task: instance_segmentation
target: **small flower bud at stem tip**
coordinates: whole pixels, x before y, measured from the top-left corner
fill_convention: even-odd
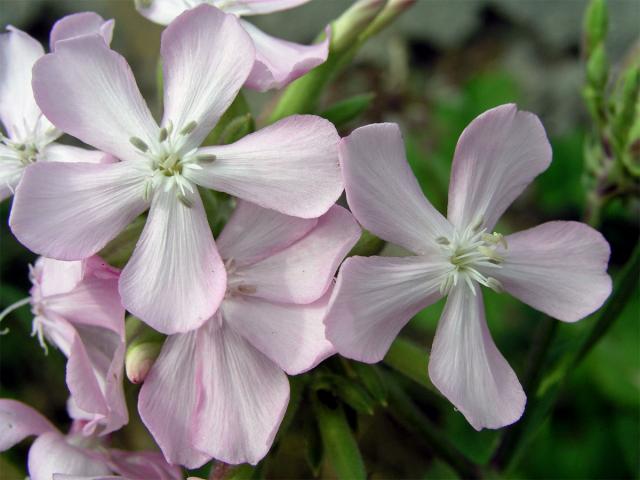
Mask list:
[[[182,128],[182,129],[179,133],[182,135],[187,135],[194,131],[197,126],[197,122],[196,121],[192,121]]]
[[[143,343],[135,343],[129,347],[126,355],[125,366],[126,374],[128,378],[132,383],[137,384],[143,382],[160,352],[162,344],[161,342],[145,342]]]
[[[132,145],[139,150],[143,152],[147,152],[149,148],[147,144],[141,139],[137,137],[131,137],[129,140]]]

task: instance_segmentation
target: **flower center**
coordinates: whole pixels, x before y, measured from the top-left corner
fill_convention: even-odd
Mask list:
[[[455,231],[451,239],[444,237],[440,237],[436,239],[451,266],[451,268],[444,277],[440,286],[440,292],[446,296],[460,281],[464,281],[475,295],[475,288],[474,281],[498,292],[503,290],[501,283],[496,279],[486,274],[486,270],[501,268],[500,265],[505,258],[496,251],[500,243],[506,250],[507,246],[506,241],[502,235],[496,232],[489,234],[485,228],[481,228],[484,219],[479,218],[464,229]]]
[[[0,134],[0,142],[9,148],[14,152],[16,158],[22,166],[26,166],[37,161],[37,158],[40,152],[38,146],[32,142],[20,142],[14,141]]]

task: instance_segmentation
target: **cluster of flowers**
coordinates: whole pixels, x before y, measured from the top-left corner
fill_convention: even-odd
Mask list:
[[[161,51],[164,79],[164,117],[158,126],[146,105],[124,58],[109,47],[114,24],[91,12],[67,16],[54,25],[47,56],[38,42],[14,27],[0,36],[0,116],[6,132],[0,145],[0,196],[14,196],[9,225],[19,242],[42,256],[31,270],[31,303],[34,335],[58,347],[66,356],[71,431],[64,436],[32,408],[13,400],[0,400],[1,451],[30,435],[38,436],[29,453],[29,471],[33,480],[76,477],[180,478],[179,464],[194,469],[214,458],[229,463],[258,463],[269,450],[289,402],[288,375],[304,373],[335,352],[363,362],[380,362],[399,331],[417,312],[444,296],[449,297],[432,346],[429,373],[433,382],[476,429],[502,427],[520,418],[526,399],[515,374],[496,347],[488,331],[479,286],[507,292],[555,318],[572,323],[599,308],[611,291],[607,272],[609,246],[599,233],[579,222],[552,222],[506,237],[492,231],[503,211],[551,161],[551,148],[538,117],[507,104],[475,118],[460,137],[453,162],[447,219],[427,202],[406,161],[399,127],[393,124],[366,125],[342,140],[331,123],[313,115],[289,117],[225,146],[200,146],[243,86],[260,90],[282,87],[326,59],[330,40],[306,47],[269,37],[238,16],[267,13],[301,4],[307,0],[140,1],[139,10],[151,20],[168,25],[162,35]],[[129,422],[123,391],[125,309],[167,337],[158,358],[128,375],[141,384],[138,412],[164,454],[108,449],[107,436]],[[133,254],[121,272],[95,255],[148,208],[146,223]],[[219,190],[238,198],[234,213],[214,243],[198,188]],[[359,223],[381,238],[414,252],[406,257],[351,257],[343,263],[334,286],[334,274],[361,234]],[[97,149],[87,150],[53,142],[64,132]],[[350,211],[335,204],[345,188]]]

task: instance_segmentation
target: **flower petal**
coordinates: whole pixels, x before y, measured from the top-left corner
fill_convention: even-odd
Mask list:
[[[179,466],[168,464],[161,453],[150,451],[129,451],[110,449],[109,453],[110,467],[125,478],[142,479],[171,480],[182,480],[183,478],[181,470]]]
[[[319,218],[318,223],[306,236],[281,251],[258,262],[238,269],[238,276],[250,286],[256,288],[255,296],[272,301],[289,303],[304,304],[314,302],[324,294],[332,282],[336,271],[345,256],[358,240],[361,232],[352,215],[345,208],[335,205],[326,214]],[[252,231],[248,227],[247,234]]]
[[[386,123],[369,125],[357,129],[350,135],[342,140],[340,147],[340,154],[344,175],[346,193],[349,205],[357,220],[366,228],[379,237],[403,247],[417,254],[422,254],[435,248],[434,239],[440,236],[450,237],[451,227],[446,220],[425,198],[405,158],[402,136],[397,124]]]
[[[129,161],[109,164],[69,163],[33,163],[26,170],[16,192],[10,218],[10,224],[13,232],[20,242],[36,253],[63,260],[77,260],[93,255],[101,249],[135,218],[147,208],[147,203],[143,200],[144,172],[138,171]]]
[[[201,353],[197,348],[197,338],[201,329],[184,334],[172,335],[166,341],[159,356],[152,367],[141,388],[138,401],[138,408],[141,418],[151,433],[169,463],[182,465],[191,469],[199,467],[211,459],[211,456],[195,449],[192,443],[193,438],[192,427],[198,392],[201,386],[197,372],[201,369]],[[211,363],[207,358],[207,367]]]
[[[46,116],[56,127],[105,152],[109,153],[122,160],[142,160],[141,153],[129,140],[136,136],[150,146],[157,142],[158,128],[137,87],[132,71],[124,58],[108,47],[101,35],[93,34],[57,42],[55,53],[44,56],[33,67],[33,91],[38,104]]]
[[[24,32],[14,27],[8,27],[9,32],[0,34],[0,118],[10,138],[16,141],[23,141],[31,137],[42,114],[35,102],[31,88],[32,68],[35,62],[44,54],[44,50],[40,43]]]
[[[441,277],[449,268],[446,264],[433,262],[424,257],[361,257],[357,256],[348,258],[341,267],[325,321],[327,329],[327,337],[334,345],[341,355],[364,362],[373,363],[382,360],[394,339],[410,319],[422,309],[438,300],[441,296],[439,292]]]
[[[249,202],[239,200],[233,213],[217,240],[217,246],[222,257],[226,260],[233,259],[238,266],[253,263],[276,253],[303,237],[316,226],[318,219],[305,219],[284,215],[273,210],[263,208]]]
[[[505,290],[529,305],[557,319],[568,322],[574,322],[590,314],[599,308],[609,296],[612,287],[610,278],[606,273],[610,250],[608,243],[600,233],[583,223],[555,221],[546,223],[530,229],[506,237],[508,248],[501,253],[505,258],[502,268],[492,270],[491,274],[501,282]]]
[[[113,163],[116,159],[109,154],[96,150],[90,150],[78,147],[65,145],[57,143],[49,143],[44,149],[38,157],[38,161],[72,163],[78,162],[91,163]]]
[[[29,450],[28,461],[29,474],[32,480],[51,480],[55,474],[61,474],[93,477],[103,475],[110,475],[112,472],[99,454],[83,448],[73,446],[60,434],[56,432],[47,432],[37,438]]]
[[[201,330],[197,347],[199,353],[206,362],[201,370],[202,391],[198,399],[197,415],[194,421],[194,445],[218,460],[232,464],[244,463],[257,464],[268,452],[286,410],[289,398],[289,384],[286,376],[281,369],[232,330],[224,325],[219,326],[214,322],[208,322]]]
[[[437,329],[432,347],[429,365],[429,375],[433,383],[455,406],[476,430],[484,428],[499,428],[517,421],[522,415],[526,401],[526,397],[514,372],[496,347],[488,330],[484,314],[484,307],[481,293],[474,295],[466,285],[461,284],[453,289],[449,296]]]
[[[25,167],[12,149],[0,143],[0,201],[12,196],[22,176]]]
[[[241,21],[242,25],[252,38],[256,51],[255,62],[245,86],[249,88],[263,92],[272,89],[281,89],[313,68],[325,62],[328,56],[330,40],[330,32],[328,28],[324,40],[320,43],[309,45],[303,45],[291,42],[271,36],[262,31],[249,22]]]
[[[145,227],[132,256],[122,272],[120,280],[120,291],[123,305],[132,313],[160,332],[167,334],[189,331],[200,326],[215,313],[224,295],[226,287],[226,272],[222,261],[217,251],[198,191],[189,195],[188,201],[192,204],[189,208],[177,199],[175,192],[158,189],[155,193]]]
[[[202,170],[191,170],[187,172],[191,180],[203,186],[228,193],[267,208],[273,209],[285,214],[305,218],[314,218],[324,214],[339,197],[343,187],[337,152],[338,134],[331,123],[319,117],[308,115],[294,115],[246,136],[234,144],[202,148],[200,153],[216,155],[216,160],[210,164],[203,164]]]
[[[456,226],[463,227],[481,217],[484,221],[483,226],[490,231],[505,210],[522,192],[536,176],[548,168],[551,161],[551,148],[544,129],[538,117],[531,113],[517,110],[516,104],[508,104],[491,109],[474,119],[465,129],[459,138],[454,157],[449,190],[448,218]]]
[[[232,102],[248,76],[255,57],[255,52],[250,38],[234,16],[228,15],[209,5],[203,5],[183,13],[165,29],[162,35],[161,54],[163,61],[164,83],[164,112],[163,125],[167,125],[170,120],[178,132],[192,122],[197,122],[195,127],[189,135],[183,148],[187,151],[199,146]]]
[[[325,295],[314,303],[303,305],[270,302],[259,298],[238,295],[223,302],[223,315],[230,327],[290,375],[295,375],[309,370],[336,351],[325,336],[325,328],[323,322],[331,292],[329,290]]]
[[[8,399],[0,399],[0,452],[6,451],[27,437],[33,435],[40,435],[46,432],[53,431],[57,430],[47,419],[34,409],[27,405],[17,401]]]
[[[65,16],[56,22],[53,26],[50,35],[50,49],[55,52],[56,44],[59,41],[81,36],[88,35],[97,34],[102,36],[107,45],[110,45],[112,39],[114,24],[114,20],[105,21],[101,16],[94,12],[82,12]]]
[[[289,9],[308,3],[311,0],[235,0],[230,2],[223,0],[214,0],[214,5],[217,3],[225,12],[234,14],[239,16],[262,15]]]

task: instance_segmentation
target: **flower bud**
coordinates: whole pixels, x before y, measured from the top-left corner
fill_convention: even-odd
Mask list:
[[[604,0],[592,0],[587,9],[584,21],[584,33],[586,54],[590,56],[595,47],[604,42],[606,36],[608,20],[607,6]]]
[[[384,4],[384,0],[360,0],[356,2],[337,19],[332,23],[332,41],[331,46],[333,51],[342,51],[351,47],[353,43],[376,16]]]
[[[159,341],[144,341],[142,342],[135,342],[129,346],[126,354],[125,365],[126,374],[129,380],[134,384],[138,384],[143,382],[160,352],[163,343]]]

